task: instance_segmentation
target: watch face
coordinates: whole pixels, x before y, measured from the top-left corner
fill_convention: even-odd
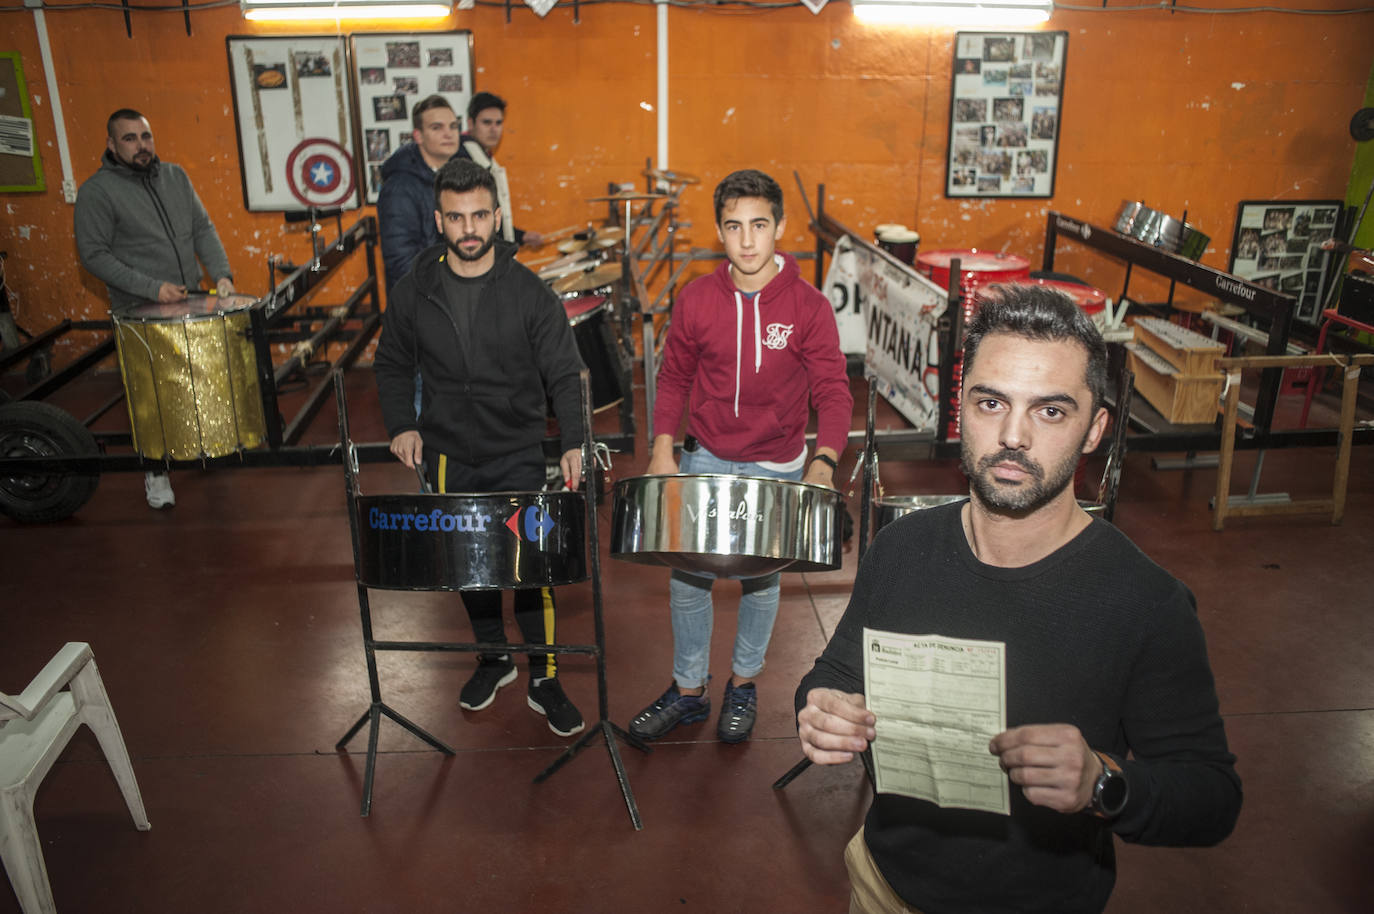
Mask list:
[[[1098,805],[1103,812],[1109,815],[1119,813],[1126,803],[1127,795],[1127,782],[1124,777],[1114,775],[1105,778],[1101,783],[1098,792]]]

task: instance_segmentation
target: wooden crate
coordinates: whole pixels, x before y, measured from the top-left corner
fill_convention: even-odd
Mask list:
[[[1196,424],[1213,422],[1218,412],[1220,396],[1224,386],[1224,376],[1216,371],[1207,374],[1189,375],[1179,372],[1164,358],[1139,342],[1126,343],[1131,368],[1135,375],[1134,387],[1136,391],[1172,424]]]
[[[1140,318],[1133,325],[1135,340],[1159,355],[1169,363],[1181,374],[1189,377],[1218,373],[1214,360],[1225,355],[1225,346],[1205,336],[1160,318]]]

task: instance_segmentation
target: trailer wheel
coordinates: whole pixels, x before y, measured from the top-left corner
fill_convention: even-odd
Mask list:
[[[49,404],[36,401],[19,401],[0,405],[0,457],[28,457],[93,456],[98,454],[98,447],[91,433],[69,413]],[[0,512],[20,522],[42,523],[68,518],[87,502],[96,490],[99,478],[97,474],[33,474],[0,476]]]

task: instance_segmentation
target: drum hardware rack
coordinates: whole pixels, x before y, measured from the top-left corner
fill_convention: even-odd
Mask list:
[[[334,391],[338,408],[339,446],[343,465],[364,648],[371,697],[369,707],[336,744],[335,749],[341,752],[366,723],[369,727],[360,816],[370,815],[376,764],[378,733],[384,716],[445,755],[454,756],[455,750],[394,710],[382,700],[375,655],[377,651],[443,652],[527,654],[531,644],[492,644],[376,640],[373,635],[367,585],[364,581],[357,504],[359,495],[357,450],[350,438],[346,398],[342,373],[334,372]],[[598,695],[598,720],[532,780],[538,784],[548,779],[598,736],[603,736],[633,827],[638,831],[644,827],[616,742],[618,738],[647,754],[653,750],[610,720],[605,669],[605,638],[599,542],[599,526],[596,511],[601,463],[605,454],[603,443],[593,440],[590,377],[585,368],[580,375],[583,440],[583,479],[592,590],[595,644],[588,645],[536,645],[538,653],[589,654],[595,659]]]
[[[1133,268],[1139,268],[1244,308],[1250,316],[1268,328],[1265,355],[1285,356],[1295,328],[1293,317],[1295,298],[1143,243],[1109,229],[1052,210],[1047,216],[1043,269],[1053,270],[1057,244],[1063,240],[1088,247],[1127,263],[1121,297],[1127,297]],[[1282,375],[1280,367],[1263,368],[1255,402],[1253,425],[1236,438],[1235,448],[1249,450],[1337,445],[1339,436],[1337,429],[1272,429],[1272,423]],[[1220,451],[1223,431],[1219,422],[1200,427],[1149,423],[1138,411],[1131,421],[1135,427],[1146,431],[1130,436],[1133,450],[1154,452],[1177,451]],[[1358,445],[1374,444],[1374,427],[1364,426],[1353,429],[1352,442]]]

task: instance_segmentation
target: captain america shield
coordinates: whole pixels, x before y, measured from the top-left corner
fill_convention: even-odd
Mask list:
[[[313,138],[302,141],[291,151],[286,164],[287,185],[293,196],[306,206],[325,207],[343,204],[354,194],[356,179],[351,157],[337,142],[322,138]]]

